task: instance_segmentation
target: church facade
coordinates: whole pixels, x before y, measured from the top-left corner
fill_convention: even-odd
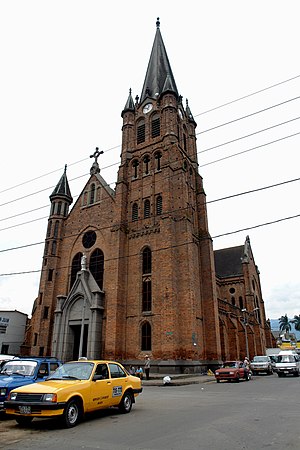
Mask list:
[[[50,197],[51,206],[48,223],[38,297],[35,301],[31,321],[22,350],[23,354],[56,356],[66,361],[83,356],[94,359],[115,359],[127,364],[136,364],[150,354],[152,371],[162,372],[198,372],[229,358],[237,358],[264,352],[272,337],[266,320],[258,273],[248,236],[243,246],[214,252],[212,240],[209,234],[205,192],[202,178],[198,171],[196,136],[196,124],[187,100],[185,106],[178,91],[161,34],[159,19],[156,25],[156,32],[142,91],[141,96],[133,98],[130,92],[121,115],[123,120],[121,158],[115,190],[110,188],[100,174],[99,157],[101,152],[95,151],[89,178],[74,205],[67,178],[66,169]]]

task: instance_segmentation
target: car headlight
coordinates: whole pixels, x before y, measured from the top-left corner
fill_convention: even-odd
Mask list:
[[[229,372],[230,375],[234,375],[234,372],[232,371]]]
[[[48,394],[44,394],[43,399],[43,401],[48,402],[57,402],[57,394],[52,394],[46,393]]]
[[[2,396],[6,396],[7,389],[5,388],[1,388],[0,391],[0,395]]]
[[[215,375],[219,375],[219,372],[217,371],[216,370]]]
[[[9,398],[10,400],[15,401],[17,398],[17,393],[13,392],[11,392]]]

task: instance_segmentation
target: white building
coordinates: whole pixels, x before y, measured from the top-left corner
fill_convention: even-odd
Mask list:
[[[26,325],[28,316],[24,313],[20,312],[16,310],[0,310],[0,354],[20,355],[20,348],[24,341]]]

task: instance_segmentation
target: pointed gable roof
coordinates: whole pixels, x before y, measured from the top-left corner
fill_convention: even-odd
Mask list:
[[[214,251],[215,269],[217,277],[224,278],[234,276],[239,276],[243,274],[243,270],[242,263],[249,263],[250,259],[254,260],[250,244],[249,236],[246,236],[246,239],[244,245],[228,248],[217,250]]]
[[[74,201],[73,200],[69,186],[66,173],[67,165],[65,165],[64,173],[63,174],[59,181],[54,190],[50,196],[50,200],[52,201],[56,196],[61,197],[65,197],[70,204]]]
[[[242,262],[244,255],[244,245],[241,246],[233,247],[214,251],[215,269],[217,277],[222,278],[241,275],[243,275]]]
[[[157,28],[148,66],[140,100],[140,104],[148,97],[156,98],[156,94],[161,95],[163,92],[170,91],[174,92],[177,96],[179,95],[177,89],[175,81],[169,61],[163,41],[160,31],[160,23],[158,17],[156,24]]]

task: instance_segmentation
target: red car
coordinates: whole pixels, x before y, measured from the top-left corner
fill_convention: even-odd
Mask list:
[[[247,381],[250,379],[250,375],[249,370],[244,367],[242,361],[225,361],[221,368],[220,368],[215,371],[215,377],[218,384],[221,380],[225,380],[239,382],[241,378]]]

